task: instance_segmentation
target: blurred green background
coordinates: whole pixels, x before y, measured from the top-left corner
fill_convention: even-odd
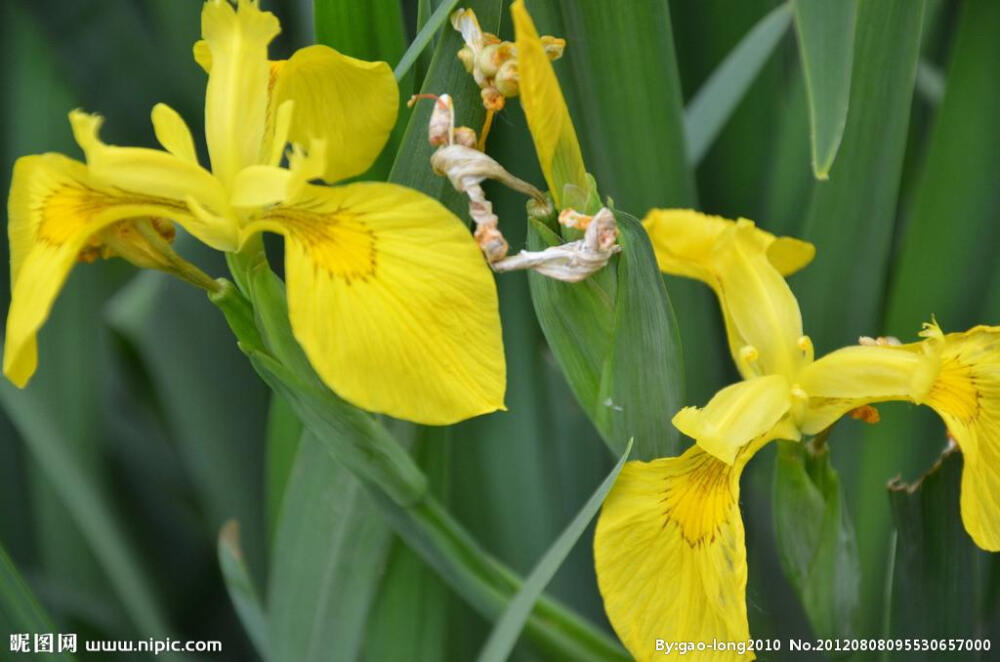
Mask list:
[[[222,640],[226,660],[254,660],[255,651],[228,598],[216,554],[216,537],[226,520],[238,519],[243,553],[262,601],[274,660],[465,660],[474,657],[490,627],[389,533],[351,477],[313,460],[317,450],[246,364],[223,320],[201,294],[182,284],[111,261],[76,268],[40,338],[40,370],[26,392],[0,385],[0,541],[59,631],[106,639],[184,638]],[[640,217],[652,206],[680,206],[757,221],[763,228],[815,241],[818,259],[791,280],[818,355],[868,335],[895,335],[908,342],[933,313],[947,332],[1000,321],[1000,78],[1000,4],[992,0],[862,0],[858,5],[847,126],[828,181],[816,181],[810,163],[810,124],[795,27],[787,27],[758,75],[745,74],[746,95],[729,80],[735,107],[696,164],[685,153],[685,107],[750,29],[781,3],[764,0],[535,0],[528,3],[541,32],[567,38],[566,58],[556,64],[590,170],[617,206]],[[65,114],[75,106],[103,114],[108,143],[153,145],[148,112],[157,101],[170,103],[200,136],[205,76],[190,56],[199,32],[199,0],[5,0],[2,6],[2,170],[5,190],[17,156],[51,150],[79,156]],[[578,407],[543,341],[523,273],[498,278],[509,371],[507,411],[444,429],[395,426],[432,477],[434,491],[493,554],[526,574],[606,473],[614,461]],[[1000,565],[971,546],[962,529],[929,532],[951,544],[928,560],[900,556],[900,546],[919,544],[904,529],[897,538],[885,483],[896,474],[910,481],[931,467],[944,445],[944,427],[931,413],[909,405],[884,406],[879,426],[841,422],[831,440],[833,464],[840,474],[861,562],[858,635],[950,633],[961,637],[997,633]],[[438,3],[433,0],[316,1],[290,0],[263,2],[282,19],[283,31],[272,53],[284,55],[317,39],[355,56],[396,62]],[[754,459],[743,482],[750,574],[748,602],[752,634],[759,637],[810,636],[810,627],[776,550],[772,496],[774,448]],[[688,403],[701,404],[719,387],[736,379],[707,287],[667,279],[684,344]],[[439,196],[464,217],[462,200],[428,169],[425,108],[402,112],[398,131],[370,177],[390,177]],[[462,122],[481,122],[477,88],[454,57],[459,39],[447,26],[401,83],[402,99],[417,89],[454,95]],[[513,101],[498,117],[487,150],[517,176],[542,183],[518,102]],[[606,628],[593,574],[587,533],[550,586],[551,593]],[[505,233],[515,248],[524,242],[523,200],[497,186],[489,189]],[[472,0],[485,30],[512,37],[505,1]],[[214,275],[224,275],[222,258],[181,237],[181,251]],[[918,617],[906,610],[922,598],[932,614]],[[920,587],[946,585],[957,590],[932,597]],[[940,577],[941,569],[959,567],[966,575]]]

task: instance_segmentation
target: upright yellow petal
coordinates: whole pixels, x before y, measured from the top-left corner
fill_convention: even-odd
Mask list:
[[[235,250],[237,238],[236,223],[222,220],[221,216],[228,211],[227,193],[219,181],[197,163],[166,151],[144,148],[111,146],[102,142],[98,135],[103,119],[98,116],[73,110],[69,116],[76,140],[86,154],[89,179],[104,187],[117,189],[143,197],[159,199],[164,205],[186,207],[186,201],[192,198],[221,217],[218,222],[200,222],[186,214],[185,228],[201,241],[219,250]],[[167,128],[162,113],[157,118],[160,123],[158,131],[176,149],[184,151],[183,138],[176,123]],[[183,123],[178,116],[175,120]]]
[[[932,328],[929,341],[940,360],[940,368],[923,403],[933,408],[944,420],[950,434],[962,451],[964,463],[961,492],[961,512],[964,526],[977,545],[989,551],[1000,551],[1000,327],[978,326],[964,333],[941,334]]]
[[[652,243],[660,270],[666,273],[700,280],[714,287],[713,253],[719,240],[727,229],[735,227],[736,222],[719,216],[714,216],[688,209],[651,209],[642,221]],[[815,256],[815,247],[810,243],[789,237],[778,237],[755,226],[751,236],[781,275],[788,276],[807,265]]]
[[[185,204],[120,191],[104,187],[90,176],[86,165],[58,154],[21,157],[15,164],[8,206],[12,294],[6,329],[3,363],[4,374],[16,385],[23,387],[34,373],[37,363],[36,333],[44,323],[65,280],[81,253],[101,230],[114,223],[126,219],[155,217],[189,221],[189,213]]]
[[[206,94],[205,131],[213,171],[228,185],[240,169],[259,162],[263,145],[271,68],[267,56],[268,43],[280,32],[279,22],[273,14],[261,11],[256,0],[239,0],[236,9],[226,0],[206,0],[202,12],[202,34],[205,47],[196,47],[196,57],[202,65],[210,68]]]
[[[782,374],[792,379],[796,370],[813,358],[800,343],[803,333],[801,315],[797,300],[785,280],[769,260],[759,241],[758,231],[750,221],[741,220],[720,239],[715,262],[715,270],[718,280],[717,292],[726,321],[729,340],[735,361],[744,377],[759,374]]]
[[[753,440],[771,430],[791,408],[790,385],[783,375],[769,375],[738,382],[719,391],[704,408],[686,407],[679,411],[673,419],[673,424],[684,434],[696,440],[701,448],[725,463],[732,464],[740,450]]]
[[[151,115],[154,131],[158,141],[165,150],[184,161],[197,164],[198,161],[193,138],[189,129],[183,119],[174,109],[163,103],[158,103],[153,108]]]
[[[630,653],[640,662],[662,659],[666,652],[657,643],[671,644],[721,641],[746,642],[749,638],[745,596],[747,576],[744,530],[738,504],[740,474],[746,458],[734,465],[724,464],[695,445],[679,457],[626,464],[604,504],[597,523],[594,544],[595,565],[599,588],[610,623]],[[695,660],[751,660],[754,654],[737,650],[693,653]]]
[[[288,139],[306,146],[314,139],[324,139],[327,145],[327,167],[322,179],[332,183],[361,173],[369,168],[384,146],[395,123],[399,104],[398,87],[390,67],[384,62],[368,62],[344,55],[327,46],[317,45],[300,49],[279,68],[270,105],[275,112],[288,99],[295,101]]]
[[[518,55],[518,67],[521,102],[543,174],[557,208],[561,209],[574,199],[586,202],[590,194],[586,170],[573,124],[552,65],[523,1],[518,0],[511,5]]]
[[[273,231],[284,235],[289,312],[293,331],[319,375],[339,395],[362,408],[427,424],[446,424],[503,408],[505,369],[495,284],[490,272],[464,224],[433,199],[405,187],[381,183],[358,183],[336,187],[307,186],[294,204],[277,206],[246,227],[246,232]]]
[[[798,303],[783,277],[808,263],[815,253],[811,244],[786,237],[779,238],[758,228],[745,218],[735,221],[681,209],[655,209],[648,213],[643,223],[651,239],[660,269],[669,274],[697,279],[711,286],[718,296],[723,313],[730,350],[743,377],[777,373],[792,377],[796,369],[812,358],[798,342],[803,330]]]

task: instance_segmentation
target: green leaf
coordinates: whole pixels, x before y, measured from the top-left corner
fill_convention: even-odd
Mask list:
[[[454,7],[458,4],[458,0],[446,0],[440,4],[428,18],[425,24],[421,27],[413,41],[402,56],[394,70],[394,74],[397,80],[401,80],[407,73],[423,52],[439,29],[444,25],[448,25],[448,19]]]
[[[250,351],[248,355],[255,368],[267,384],[277,393],[288,400],[297,416],[310,431],[326,443],[335,457],[355,474],[371,481],[398,502],[404,504],[414,503],[420,499],[426,490],[426,479],[407,454],[371,415],[350,405],[328,390],[322,390],[299,378],[266,354]]]
[[[237,520],[230,520],[221,528],[218,539],[217,550],[219,562],[228,593],[243,626],[259,656],[264,660],[270,660],[265,614],[247,567],[240,543],[239,528]]]
[[[171,633],[149,582],[137,561],[138,555],[115,518],[109,500],[94,483],[92,475],[86,472],[63,450],[71,445],[58,428],[54,419],[32,391],[19,390],[6,380],[0,380],[0,403],[21,434],[30,451],[79,528],[134,623],[137,631],[158,637],[165,637]]]
[[[109,324],[130,343],[141,359],[164,416],[166,430],[178,450],[205,512],[205,536],[211,541],[225,522],[234,517],[241,522],[244,550],[251,568],[260,569],[264,564],[265,533],[261,483],[267,391],[246,364],[245,357],[233,346],[231,334],[201,291],[164,274],[147,271],[136,276],[108,302],[105,313]],[[221,259],[210,250],[188,239],[178,247],[186,255],[222,269]],[[211,366],[211,377],[206,379],[205,366]]]
[[[269,591],[269,623],[274,662],[317,662],[321,660],[352,660],[357,658],[362,644],[368,613],[377,593],[390,543],[390,532],[358,480],[332,458],[327,446],[307,432],[303,437],[289,481],[275,540]]]
[[[299,446],[303,427],[287,400],[276,394],[272,394],[268,415],[267,426],[266,486],[267,506],[267,518],[269,539],[273,542],[289,477],[291,473]]]
[[[964,530],[960,515],[962,455],[956,448],[946,451],[930,471],[916,482],[908,485],[897,479],[889,484],[889,502],[897,535],[888,636],[961,637],[977,636],[984,578],[980,566],[982,555]],[[922,659],[918,653],[913,659]]]
[[[316,41],[331,47],[344,54],[364,60],[396,62],[405,49],[405,33],[400,0],[371,0],[361,3],[351,0],[313,0]]]
[[[911,217],[901,241],[898,260],[894,263],[886,310],[886,330],[903,338],[915,333],[933,312],[948,330],[960,330],[981,321],[986,311],[979,307],[990,291],[990,280],[995,268],[995,248],[1000,232],[995,221],[1000,210],[995,173],[1000,172],[1000,133],[995,129],[1000,112],[1000,92],[991,63],[1000,62],[1000,40],[991,38],[1000,30],[1000,4],[987,0],[972,0],[963,4],[952,53],[945,95],[934,121],[923,169],[916,187]],[[963,256],[962,260],[944,259],[940,256]]]
[[[314,0],[313,7],[316,42],[333,48],[350,56],[369,61],[385,61],[391,66],[403,55],[406,44],[406,33],[400,0],[371,0],[359,3],[354,0]],[[390,168],[401,139],[409,113],[405,107],[401,107],[394,127],[383,150],[371,167],[358,178],[365,181],[384,180]],[[404,101],[412,88],[412,81],[397,78]]]
[[[421,102],[414,107],[388,179],[421,191],[439,200],[462,218],[467,215],[467,199],[452,188],[447,179],[433,173],[430,164],[430,158],[435,148],[428,143],[428,124],[433,106],[430,102]],[[485,115],[478,86],[457,58],[457,54],[464,44],[460,34],[449,26],[442,31],[427,74],[420,89],[421,93],[439,94],[449,93],[455,102],[455,126],[469,126],[479,131]],[[496,33],[499,27],[503,0],[471,0],[465,6],[474,10],[484,31]]]
[[[919,48],[923,0],[874,0],[860,4],[851,97],[865,100],[850,107],[841,151],[829,181],[815,184],[803,227],[804,238],[817,245],[816,259],[800,276],[798,291],[807,332],[813,339],[819,354],[875,332],[896,212],[896,204]]]
[[[537,0],[527,3],[540,34],[548,34],[567,38],[566,54],[554,64],[581,143],[584,159],[596,180],[601,193],[614,199],[617,207],[641,213],[654,206],[687,206],[694,201],[693,174],[684,155],[683,109],[668,2],[608,2],[604,0]]]
[[[25,581],[4,548],[0,545],[0,632],[13,636],[20,633],[27,634],[36,634],[56,633],[58,630]],[[73,655],[63,652],[46,656],[46,659],[57,659],[69,662],[75,659]]]
[[[535,603],[600,508],[607,494],[614,484],[631,451],[633,443],[630,439],[623,453],[614,468],[555,541],[526,578],[519,591],[509,603],[504,613],[496,622],[493,630],[478,658],[480,662],[502,662],[508,658]]]
[[[827,180],[844,133],[851,94],[852,60],[854,56],[855,26],[858,3],[854,0],[793,0],[803,73],[805,77],[811,125],[812,165],[816,179]]]
[[[699,164],[708,150],[781,40],[791,22],[792,14],[789,4],[782,4],[763,17],[732,50],[688,103],[684,112],[684,134],[688,161],[693,165]]]
[[[860,567],[857,548],[839,477],[831,463],[827,445],[817,451],[813,442],[803,443],[780,441],[778,447],[773,497],[776,538],[783,568],[803,604],[816,636],[823,638],[849,638],[855,635],[860,585]]]
[[[456,635],[477,630],[483,620],[458,600],[443,581],[416,553],[397,538],[393,545],[370,613],[365,642],[364,659],[373,661],[405,659],[411,662],[436,662],[447,659],[468,659],[473,653],[455,651],[458,644]],[[417,427],[415,443],[411,449],[444,503],[453,506],[451,483],[460,470],[452,461],[452,438],[455,434],[455,427]],[[476,501],[486,501],[488,496],[479,490]]]
[[[407,509],[401,508],[381,494],[372,494],[398,535],[480,613],[491,618],[497,617],[505,605],[519,590],[519,580],[512,572],[487,554],[434,499],[428,498]],[[553,659],[588,660],[626,660],[624,651],[603,632],[599,631],[557,603],[543,597],[537,603],[526,626],[526,632],[542,653]]]
[[[529,278],[536,313],[549,345],[580,403],[614,453],[620,454],[630,438],[635,438],[635,456],[643,461],[676,454],[679,448],[678,434],[668,421],[683,403],[683,372],[674,314],[645,232],[635,218],[617,210],[622,253],[597,274],[580,283],[567,284],[532,273]],[[542,223],[532,220],[528,245],[535,250],[561,241]]]
[[[1000,314],[995,247],[1000,239],[1000,204],[995,173],[1000,172],[1000,136],[995,119],[1000,116],[1000,88],[996,84],[994,63],[1000,58],[1000,43],[994,38],[1000,28],[1000,4],[987,0],[975,0],[961,4],[947,67],[948,73],[946,93],[934,117],[912,198],[904,201],[908,222],[899,229],[897,259],[890,266],[885,294],[884,322],[872,331],[909,340],[933,314],[947,331],[960,331],[982,322],[994,323]],[[858,457],[859,485],[880,485],[899,472],[908,480],[922,473],[938,454],[945,427],[930,410],[909,408],[866,432]],[[866,574],[871,576],[886,558],[884,535],[864,534],[888,529],[890,513],[882,494],[873,494],[871,503],[856,515]]]

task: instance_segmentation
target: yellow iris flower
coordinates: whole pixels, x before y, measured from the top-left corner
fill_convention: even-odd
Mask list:
[[[13,293],[5,342],[3,371],[16,385],[25,386],[37,365],[36,336],[75,261],[100,246],[105,254],[118,253],[143,266],[158,266],[141,256],[155,252],[158,237],[149,229],[170,219],[213,248],[233,252],[264,231],[284,235],[289,315],[294,334],[320,376],[338,395],[363,408],[429,424],[444,424],[503,408],[505,371],[495,283],[465,225],[436,201],[416,191],[389,183],[353,183],[332,187],[308,183],[315,178],[331,183],[365,172],[383,147],[398,114],[398,89],[388,65],[352,59],[322,45],[303,48],[284,61],[268,61],[268,45],[281,29],[275,15],[260,10],[256,0],[208,0],[202,8],[202,39],[194,46],[195,58],[208,74],[204,125],[212,171],[199,164],[190,130],[178,114],[162,103],[153,108],[152,124],[163,150],[110,146],[97,137],[101,119],[75,110],[70,116],[74,134],[86,157],[86,164],[55,153],[22,157],[15,166],[9,204]],[[288,167],[279,165],[289,142]]]
[[[608,617],[625,645],[639,661],[656,658],[655,641],[746,641],[749,637],[745,599],[747,575],[743,525],[738,505],[740,473],[751,457],[772,439],[794,440],[823,431],[846,413],[868,403],[901,400],[930,406],[941,416],[964,456],[960,515],[974,542],[986,550],[1000,550],[1000,327],[978,326],[964,333],[943,334],[936,324],[925,325],[921,341],[903,345],[875,342],[843,348],[814,361],[812,343],[803,335],[799,306],[783,277],[807,264],[814,254],[811,244],[772,236],[743,219],[735,222],[686,210],[653,210],[645,220],[662,271],[703,280],[716,291],[724,314],[731,352],[745,381],[723,388],[704,408],[686,407],[676,414],[673,424],[698,443],[680,456],[627,464],[604,505],[595,534],[595,564]],[[707,652],[698,659],[737,659],[737,651]]]

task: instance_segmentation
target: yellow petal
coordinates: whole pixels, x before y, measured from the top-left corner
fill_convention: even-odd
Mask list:
[[[557,208],[561,209],[568,204],[568,196],[585,202],[589,197],[590,187],[579,144],[567,106],[551,63],[523,1],[518,0],[511,5],[516,41],[521,102],[543,174]]]
[[[205,131],[213,171],[228,185],[242,168],[259,162],[263,145],[271,66],[267,58],[267,46],[280,30],[279,22],[273,14],[261,11],[256,0],[239,0],[236,9],[226,0],[207,0],[202,9],[202,35],[207,48],[208,58],[204,56],[205,47],[201,48],[202,54],[199,59],[197,44],[195,52],[200,64],[209,67],[206,101]]]
[[[720,301],[731,352],[739,370],[745,378],[762,374],[783,374],[793,379],[795,371],[812,357],[798,344],[803,332],[798,303],[782,275],[807,263],[814,253],[811,244],[788,238],[776,238],[745,219],[733,221],[688,210],[660,209],[649,212],[643,222],[651,239],[660,269],[667,273],[701,280],[712,287]]]
[[[729,466],[694,446],[679,457],[626,464],[604,504],[597,523],[594,544],[595,565],[599,589],[611,624],[629,652],[640,662],[662,659],[666,651],[657,650],[657,639],[666,643],[727,641],[746,642],[749,637],[745,598],[747,573],[744,531],[738,505],[740,473],[744,462]],[[754,659],[753,653],[725,652],[701,652],[693,657],[698,660]]]
[[[75,111],[69,114],[76,139],[85,153],[90,179],[105,187],[111,187],[146,198],[159,198],[164,205],[173,206],[191,197],[221,216],[228,210],[228,204],[225,189],[214,176],[195,162],[183,159],[165,151],[143,148],[113,146],[104,144],[97,135],[103,119],[98,116]],[[186,214],[185,228],[201,241],[219,250],[235,250],[237,238],[235,222],[203,223]]]
[[[768,236],[772,238],[768,243],[766,250],[767,256],[772,265],[784,276],[792,275],[809,264],[815,256],[815,248],[813,244],[802,240],[790,237],[776,237],[765,231],[757,229],[756,232],[762,241],[767,241]]]
[[[652,243],[661,270],[667,273],[701,280],[711,285],[712,275],[712,253],[717,241],[726,229],[735,226],[736,222],[722,217],[709,215],[687,209],[653,209],[648,212],[643,222]],[[789,237],[776,237],[770,233],[755,227],[751,237],[766,253],[769,260],[782,276],[791,275],[811,262],[815,254],[815,247],[810,243]]]
[[[326,162],[326,152],[324,140],[314,140],[308,153],[296,144],[290,152],[288,168],[266,165],[249,166],[238,173],[233,183],[230,203],[237,207],[261,207],[279,202],[294,201],[308,182],[322,176]]]
[[[809,396],[808,407],[800,426],[804,434],[814,434],[828,427],[847,412],[865,404],[895,400],[921,401],[928,391],[937,369],[937,360],[926,355],[915,345],[894,346],[851,346],[828,354],[804,368],[797,377],[799,387]]]
[[[186,124],[179,114],[167,105],[159,102],[154,107],[151,114],[151,119],[154,127],[154,131],[158,141],[164,149],[182,160],[197,164],[198,162],[193,139],[190,131]]]
[[[786,378],[780,375],[770,375],[742,381],[724,388],[715,395],[704,408],[686,407],[675,415],[673,423],[682,433],[696,440],[699,446],[708,453],[728,464],[733,463],[739,451],[751,441],[772,429],[790,408],[789,384]]]
[[[192,49],[193,58],[206,74],[210,73],[212,62],[211,50],[208,44],[203,38],[195,42]]]
[[[189,219],[188,208],[181,203],[104,188],[90,176],[86,165],[58,154],[21,157],[15,164],[8,206],[12,289],[11,304],[7,320],[3,362],[3,373],[16,385],[23,387],[34,373],[37,363],[36,333],[44,323],[65,280],[82,250],[96,233],[116,221],[153,216],[176,220]]]
[[[940,359],[940,369],[923,403],[933,408],[944,420],[950,434],[962,451],[964,461],[961,492],[961,512],[964,526],[977,545],[989,551],[1000,551],[1000,327],[978,326],[966,332],[932,336],[929,342]]]
[[[362,173],[369,168],[384,146],[395,123],[398,110],[398,88],[390,67],[384,62],[367,62],[344,55],[326,46],[318,45],[301,49],[279,68],[270,107],[277,110],[286,100],[294,100],[288,140],[307,146],[315,139],[325,140],[327,147],[327,165],[323,178],[330,183]]]
[[[286,237],[285,262],[290,317],[293,331],[319,375],[339,395],[361,408],[427,424],[446,424],[503,408],[505,370],[495,285],[490,272],[464,224],[433,199],[402,186],[380,183],[357,183],[333,188],[307,185],[295,205],[274,208],[245,229],[248,234],[264,230],[281,233]]]
[[[798,304],[786,281],[768,259],[759,242],[757,230],[750,221],[741,220],[720,239],[714,267],[718,280],[717,293],[721,301],[732,351],[738,366],[745,377],[755,374],[784,374],[791,379],[799,367],[809,359],[798,343],[803,334],[801,316]],[[747,356],[742,349],[747,346],[753,348]]]

